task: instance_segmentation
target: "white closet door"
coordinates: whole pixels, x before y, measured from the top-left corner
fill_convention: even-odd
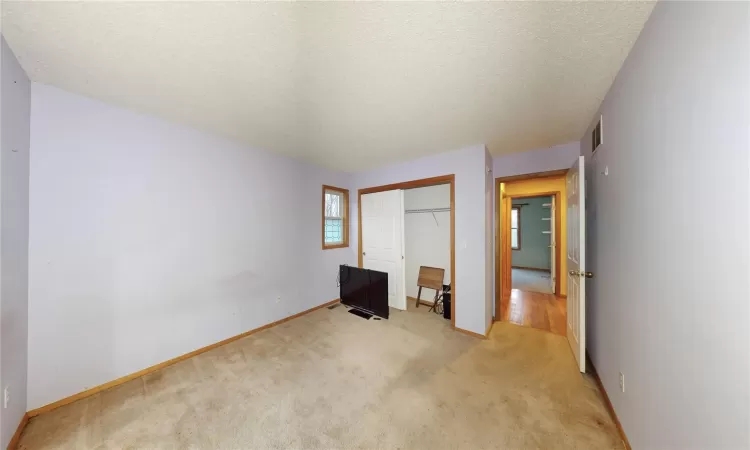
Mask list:
[[[388,284],[389,306],[406,311],[406,305],[403,252],[403,216],[404,212],[402,191],[397,190],[362,195],[361,201],[363,268],[370,269],[388,273]]]

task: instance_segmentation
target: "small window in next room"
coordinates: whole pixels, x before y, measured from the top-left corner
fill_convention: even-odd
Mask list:
[[[520,207],[513,207],[511,211],[511,246],[513,250],[520,250],[521,246],[520,218]]]
[[[325,185],[323,186],[322,237],[322,249],[328,249],[348,247],[349,227],[348,209],[349,199],[349,195],[348,190]]]

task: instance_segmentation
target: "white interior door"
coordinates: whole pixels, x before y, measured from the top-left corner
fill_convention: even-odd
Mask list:
[[[567,203],[567,266],[568,272],[567,295],[567,337],[572,349],[581,372],[585,372],[585,239],[585,211],[584,156],[579,156],[578,160],[568,172],[566,179]]]
[[[551,261],[550,284],[551,282],[550,290],[553,294],[557,294],[556,290],[556,228],[555,230],[556,222],[556,209],[555,198],[554,194],[551,198],[550,217],[550,243],[549,248],[551,257]]]
[[[389,306],[406,311],[406,305],[403,251],[403,195],[401,190],[393,190],[362,195],[361,200],[362,234],[363,268],[370,269],[388,273],[388,284]]]

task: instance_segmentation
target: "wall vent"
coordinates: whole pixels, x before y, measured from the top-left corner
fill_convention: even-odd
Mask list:
[[[600,116],[600,120],[597,123],[592,133],[592,155],[602,143],[602,116]]]

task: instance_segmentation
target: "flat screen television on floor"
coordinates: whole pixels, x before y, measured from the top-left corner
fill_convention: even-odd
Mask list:
[[[388,273],[342,265],[339,270],[340,294],[341,302],[346,305],[377,316],[387,319],[389,318],[388,295]]]

